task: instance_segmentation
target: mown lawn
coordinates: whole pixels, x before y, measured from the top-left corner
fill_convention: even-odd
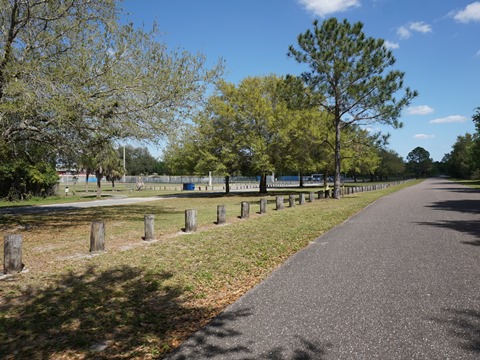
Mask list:
[[[473,188],[480,189],[480,180],[473,180],[455,179],[451,179],[456,182]]]
[[[183,198],[169,198],[137,205],[87,209],[59,213],[15,216],[1,215],[2,234],[21,233],[23,237],[23,260],[27,271],[0,281],[0,359],[85,359],[144,359],[157,358],[179,345],[189,334],[198,329],[260,281],[290,256],[330,229],[339,224],[380,197],[420,181],[412,182],[378,191],[347,196],[340,200],[319,200],[290,208],[285,197],[285,211],[275,211],[275,196],[268,196],[267,214],[258,215],[260,197],[253,193],[231,196],[200,196],[195,193]],[[88,254],[90,225],[93,220],[103,220],[106,224],[106,252],[95,257]],[[195,208],[198,212],[199,232],[184,235],[180,230],[184,225],[184,209]],[[145,214],[154,214],[156,241],[147,243],[142,240]],[[216,205],[227,205],[227,225],[216,226]],[[238,219],[241,201],[251,202],[250,220]],[[0,253],[3,260],[3,248]]]

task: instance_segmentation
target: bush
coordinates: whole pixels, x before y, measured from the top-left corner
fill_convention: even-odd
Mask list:
[[[59,178],[55,170],[54,166],[45,162],[38,162],[34,164],[29,164],[23,160],[17,160],[3,161],[0,167],[0,197],[10,201],[16,201],[25,200],[33,196],[39,196],[46,197],[54,194],[56,185]]]

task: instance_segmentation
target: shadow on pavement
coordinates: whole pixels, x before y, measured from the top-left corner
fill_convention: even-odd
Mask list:
[[[447,211],[452,211],[464,213],[480,214],[480,200],[449,200],[447,201],[439,201],[427,206],[427,207],[432,208],[436,210]]]
[[[444,309],[440,318],[433,318],[434,321],[446,325],[451,336],[451,337],[456,339],[457,346],[471,353],[480,355],[480,311],[472,309]]]
[[[431,226],[442,228],[449,229],[468,234],[477,237],[478,239],[471,241],[467,241],[461,242],[468,245],[480,246],[480,222],[466,221],[441,221],[437,222],[417,222],[418,225]]]
[[[429,222],[417,222],[418,225],[430,226],[454,230],[463,233],[471,235],[477,238],[477,240],[461,242],[468,245],[480,246],[480,222],[473,220],[441,220],[443,221]],[[449,200],[447,201],[439,201],[427,206],[427,207],[442,211],[449,211],[470,214],[480,214],[480,200]]]
[[[176,351],[168,355],[165,359],[172,360],[203,359],[233,359],[252,360],[261,359],[284,360],[321,360],[332,345],[304,339],[303,337],[295,336],[295,348],[291,348],[286,346],[278,346],[267,350],[259,354],[252,351],[254,340],[249,340],[242,343],[238,338],[242,336],[242,333],[235,329],[235,321],[253,315],[250,308],[226,312],[218,316],[207,326],[193,335]]]

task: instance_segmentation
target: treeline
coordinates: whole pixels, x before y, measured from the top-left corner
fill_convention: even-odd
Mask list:
[[[214,173],[225,177],[228,191],[229,177],[239,175],[260,176],[260,192],[266,192],[266,176],[272,173],[281,174],[301,174],[323,173],[325,179],[334,174],[335,136],[330,114],[316,106],[309,105],[315,103],[314,96],[298,78],[271,75],[263,77],[250,77],[243,80],[237,85],[225,82],[220,82],[217,93],[210,97],[204,111],[200,112],[193,120],[192,124],[185,125],[180,137],[171,138],[164,155],[165,165],[168,173],[177,175]],[[406,171],[403,159],[392,150],[386,149],[388,136],[372,133],[356,125],[344,129],[341,141],[342,172],[354,178],[362,177],[384,179],[400,176]]]
[[[472,118],[475,124],[476,132],[473,134],[467,133],[464,135],[458,136],[456,141],[452,147],[452,151],[444,156],[442,160],[442,170],[449,175],[453,177],[467,179],[480,179],[480,107],[477,107]]]

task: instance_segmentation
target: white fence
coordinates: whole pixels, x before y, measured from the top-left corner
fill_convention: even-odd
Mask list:
[[[225,177],[214,177],[184,176],[172,176],[164,175],[162,176],[126,176],[116,182],[121,183],[132,183],[134,184],[142,180],[144,184],[178,184],[189,183],[210,185],[215,184],[225,184]],[[86,183],[86,177],[83,173],[79,175],[60,175],[60,183]],[[257,178],[253,177],[230,177],[230,183],[254,183],[258,182]],[[89,183],[96,183],[96,177],[92,174],[89,178]]]

